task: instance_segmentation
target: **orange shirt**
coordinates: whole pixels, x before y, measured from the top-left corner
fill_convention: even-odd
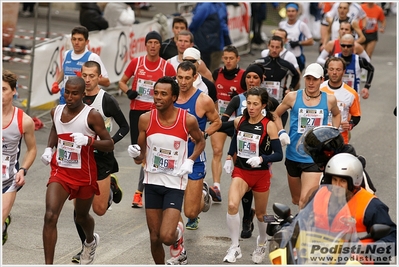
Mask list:
[[[371,7],[369,7],[369,4],[365,3],[364,2],[361,6],[362,8],[365,12],[367,16],[367,20],[366,25],[363,25],[363,21],[361,20],[359,21],[359,25],[362,30],[366,33],[370,33],[377,32],[378,30],[378,21],[382,22],[383,20],[384,22],[385,18],[384,12],[381,7],[375,4]]]

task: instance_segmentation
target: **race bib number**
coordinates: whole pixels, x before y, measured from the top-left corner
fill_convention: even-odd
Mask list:
[[[57,162],[60,167],[75,169],[80,169],[81,167],[81,146],[76,144],[72,141],[67,141],[60,138],[58,140],[58,145],[56,155]]]
[[[153,160],[150,167],[150,171],[156,173],[163,172],[161,173],[166,173],[172,175],[177,168],[178,156],[178,151],[173,151],[169,149],[160,148],[154,147],[152,150],[153,157],[152,158]]]
[[[10,168],[10,156],[8,156],[2,155],[2,178],[3,180],[7,180],[9,178]]]
[[[218,111],[220,116],[225,113],[226,109],[228,105],[229,101],[221,100],[219,98],[218,103]]]
[[[377,19],[376,18],[372,18],[368,17],[367,20],[365,28],[365,30],[372,30],[376,27],[377,23]]]
[[[263,84],[264,87],[266,88],[269,95],[270,96],[274,97],[276,100],[281,101],[281,93],[280,82],[274,81],[264,81]]]
[[[323,120],[324,116],[324,112],[323,109],[322,109],[300,108],[298,114],[298,128],[297,132],[301,134],[315,127],[322,125]]]
[[[343,82],[350,86],[350,87],[355,88],[354,86],[355,82],[355,75],[352,73],[345,73],[343,76]]]
[[[259,154],[259,143],[261,136],[261,135],[239,131],[237,135],[237,146],[238,150],[237,155],[242,158],[249,158],[260,155]]]
[[[138,93],[137,99],[141,101],[154,103],[153,102],[154,86],[155,82],[153,81],[141,79],[138,79],[137,83],[137,87],[136,89]]]

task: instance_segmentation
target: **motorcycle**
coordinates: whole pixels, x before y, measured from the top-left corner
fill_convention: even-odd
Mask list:
[[[359,255],[361,256],[362,248],[369,242],[375,241],[387,235],[390,230],[390,226],[378,224],[372,226],[369,233],[357,233],[356,228],[356,221],[351,214],[347,200],[350,199],[351,193],[343,188],[331,185],[320,185],[316,191],[310,196],[307,204],[297,215],[293,216],[288,206],[280,203],[273,203],[273,210],[276,215],[265,215],[264,221],[268,223],[267,234],[271,237],[269,244],[269,256],[271,263],[275,265],[300,264],[360,264]],[[325,198],[327,194],[330,198]]]

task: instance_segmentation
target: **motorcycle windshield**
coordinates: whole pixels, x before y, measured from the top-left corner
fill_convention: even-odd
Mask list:
[[[312,193],[306,206],[299,212],[291,225],[284,229],[286,233],[282,235],[283,239],[280,247],[289,246],[288,250],[292,251],[290,256],[292,263],[299,264],[341,264],[347,262],[350,258],[352,247],[359,243],[359,237],[356,231],[355,207],[357,203],[348,203],[348,199],[352,198],[352,193],[340,187],[331,185],[320,185],[318,189]]]

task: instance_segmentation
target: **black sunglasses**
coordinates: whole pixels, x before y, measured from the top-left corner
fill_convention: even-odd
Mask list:
[[[346,48],[344,47],[348,48],[352,48],[353,46],[353,44],[340,44],[340,46]]]
[[[198,61],[195,59],[183,59],[183,61],[188,61],[194,64],[195,63]]]

